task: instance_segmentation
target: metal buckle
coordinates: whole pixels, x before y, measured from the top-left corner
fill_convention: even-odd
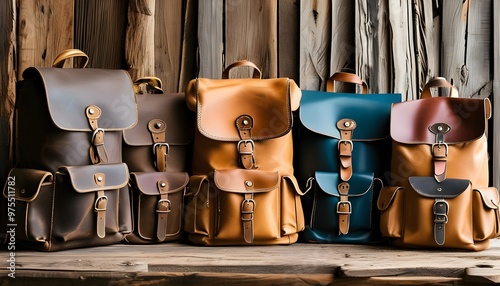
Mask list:
[[[161,213],[167,213],[171,212],[171,201],[167,199],[160,199],[157,204],[157,208],[156,212]],[[159,210],[159,205],[163,203],[167,203],[167,210]]]
[[[255,150],[255,145],[253,140],[252,139],[248,139],[246,140],[240,140],[237,144],[237,150],[239,154],[248,155],[252,155]],[[246,146],[248,144],[252,145],[251,146],[251,151],[249,152],[241,152],[241,144],[244,144]]]
[[[448,156],[448,144],[443,142],[440,143],[433,143],[431,147],[431,153],[433,157],[434,155],[434,148],[437,144],[439,148],[442,144],[445,148],[445,156]]]
[[[350,149],[351,153],[353,150],[353,144],[352,140],[346,139],[340,139],[338,142],[337,147],[338,145],[338,149],[340,149],[340,144],[342,143],[346,144],[344,143],[349,143],[351,148]]]
[[[352,206],[350,201],[339,201],[337,204],[337,213],[340,214],[346,214],[350,215],[352,212]],[[344,204],[347,204],[349,206],[349,210],[347,211],[340,211],[340,206]]]
[[[93,133],[92,138],[91,142],[92,141],[93,143],[95,139],[95,135],[96,136],[98,132],[102,132],[104,135],[105,131],[103,128],[96,128]]]
[[[100,196],[96,199],[95,203],[94,208],[96,212],[102,211],[106,211],[107,201],[108,200],[107,196]],[[98,208],[98,205],[101,200],[105,200],[106,202],[106,204],[104,208]]]
[[[447,223],[448,221],[448,216],[447,216],[449,209],[449,204],[443,199],[436,199],[434,204],[433,207],[433,214],[435,215],[434,222],[435,223]],[[445,207],[446,211],[444,213],[438,212],[438,208],[436,208],[437,203],[441,203],[445,204]]]
[[[153,154],[156,155],[156,147],[161,146],[166,146],[167,148],[166,154],[170,153],[169,152],[169,144],[167,143],[155,143],[153,146]]]
[[[252,221],[254,218],[254,212],[256,203],[255,202],[253,199],[246,199],[242,201],[241,208],[241,220],[244,221]],[[246,202],[250,202],[252,205],[252,210],[248,211],[243,211],[243,207]],[[244,218],[243,215],[247,215],[250,214],[250,218]]]

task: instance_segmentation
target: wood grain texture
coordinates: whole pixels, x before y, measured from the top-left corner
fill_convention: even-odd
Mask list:
[[[161,1],[156,1],[155,16],[154,47],[155,46],[154,52],[155,70],[153,75],[160,78],[162,80],[164,92],[177,92],[179,89],[179,82],[181,66],[183,27],[184,18],[183,9],[183,0],[163,0]]]
[[[351,0],[332,0],[331,31],[331,39],[330,72],[329,76],[336,72],[341,71],[344,69],[348,69],[353,72],[355,68],[355,54],[356,50],[355,45],[355,18],[354,16],[355,2]]]
[[[413,27],[412,7],[411,0],[406,0],[402,1],[396,0],[389,0],[389,19],[392,32],[392,37],[391,48],[394,66],[394,83],[393,92],[401,93],[403,100],[411,100],[417,98],[416,87],[416,74],[415,55]]]
[[[217,283],[236,285],[313,285],[333,283],[341,285],[351,285],[356,283],[382,285],[419,285],[418,281],[432,284],[439,281],[441,285],[459,285],[465,279],[494,279],[500,275],[500,240],[492,240],[491,248],[480,252],[444,251],[409,249],[399,249],[382,245],[312,244],[300,243],[284,246],[237,246],[205,247],[179,243],[170,243],[150,245],[133,245],[119,244],[107,246],[68,250],[50,253],[22,250],[16,251],[16,260],[18,264],[16,282],[25,281],[32,282],[36,279],[41,279],[37,285],[45,285],[49,281],[68,281],[72,278],[74,283],[93,283],[108,284],[112,282],[120,282],[135,285],[145,285],[139,282],[175,283],[173,285],[218,285]],[[0,277],[5,277],[7,270],[1,268]],[[474,268],[486,269],[481,271]]]
[[[439,69],[439,29],[434,29],[435,23],[433,11],[435,1],[429,0],[424,0],[422,1],[414,1],[414,24],[416,55],[416,65],[418,68],[416,75],[415,90],[417,95],[419,95],[422,89],[429,80],[436,76],[440,76]]]
[[[225,67],[239,60],[249,60],[256,64],[262,72],[262,78],[276,78],[278,74],[277,39],[277,1],[261,0],[255,0],[251,1],[243,0],[227,0],[225,10],[225,47],[224,51],[225,61]],[[230,77],[237,78],[242,77],[246,78],[251,77],[252,69],[238,68],[231,72]]]
[[[212,78],[216,79],[220,78],[223,70],[223,55],[224,51],[223,38],[223,22],[224,0],[218,0],[208,1],[198,0],[198,44],[199,62],[198,75],[199,77]]]
[[[75,0],[75,34],[74,47],[83,50],[89,57],[89,62],[88,66],[94,68],[105,68],[116,69],[125,68],[124,56],[125,48],[125,36],[127,21],[127,16],[128,6],[127,1],[117,0],[108,0],[104,1],[96,0]]]
[[[466,71],[464,59],[466,54],[466,38],[467,16],[469,8],[469,0],[463,1],[443,1],[442,14],[442,29],[441,72],[441,76],[445,77],[451,83],[456,86],[459,91],[459,96],[463,96],[462,90],[464,89],[465,79],[464,75]]]
[[[491,71],[491,50],[492,44],[491,40],[492,14],[492,1],[486,0],[469,1],[469,6],[467,20],[467,33],[465,57],[464,64],[461,70],[461,92],[463,97],[488,98],[492,92],[492,82],[490,77]]]
[[[188,82],[196,77],[198,68],[198,60],[197,58],[198,54],[197,37],[198,15],[198,0],[186,0],[184,24],[184,33],[182,43],[182,48],[181,67],[179,79],[179,92],[183,92]]]
[[[279,0],[278,5],[278,77],[287,77],[293,79],[297,84],[299,81],[299,67],[300,63],[299,58],[300,53],[299,51],[300,23],[300,0]]]
[[[60,52],[65,49],[73,48],[74,30],[74,4],[73,0],[20,0],[19,3],[18,57],[19,55],[18,70],[18,79],[22,79],[22,72],[28,67],[32,66],[47,67],[52,65],[53,61]],[[72,61],[67,61],[68,63],[64,66],[70,66]]]
[[[16,91],[16,26],[17,25],[15,0],[1,1],[0,8],[0,19],[4,19],[0,23],[0,57],[0,147],[0,184],[3,186],[8,174],[9,170],[12,165],[11,150],[11,143],[13,111],[14,107]]]
[[[299,85],[302,89],[313,90],[325,90],[327,79],[331,76],[330,65],[332,24],[331,17],[331,13],[332,9],[330,1],[312,0],[305,0],[300,2],[300,81]]]
[[[127,69],[133,80],[141,77],[155,75],[155,69],[155,12],[156,0],[130,0],[128,8],[128,24],[126,32],[125,53],[125,57]]]

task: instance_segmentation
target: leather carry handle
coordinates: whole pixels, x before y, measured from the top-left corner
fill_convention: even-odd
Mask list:
[[[257,79],[261,79],[262,77],[262,73],[258,67],[252,62],[247,60],[241,60],[236,62],[235,62],[230,65],[223,71],[222,75],[222,79],[228,79],[229,77],[229,71],[234,68],[239,67],[247,66],[248,67],[252,67],[254,70],[252,78]]]
[[[450,83],[443,77],[435,77],[433,78],[427,82],[422,91],[420,97],[421,99],[434,97],[433,96],[430,89],[434,88],[448,88],[449,92],[448,97],[458,97],[458,91],[456,87]]]
[[[362,87],[362,91],[363,95],[368,93],[368,88],[366,83],[357,75],[353,73],[341,72],[336,72],[327,80],[326,91],[329,92],[334,92],[335,90],[335,85],[334,87],[335,81],[337,81],[346,83],[350,83],[359,85]]]
[[[85,59],[84,63],[81,67],[81,68],[85,68],[89,62],[89,58],[87,54],[86,54],[82,51],[78,49],[67,49],[63,51],[55,58],[55,59],[51,67],[62,68],[66,60],[71,58],[80,57],[84,58]]]
[[[142,77],[137,79],[133,82],[133,86],[135,94],[143,93],[143,89],[141,87],[142,83],[146,85],[146,91],[151,91],[151,93],[163,93],[162,86],[162,82],[160,78],[152,76],[148,76],[150,77]]]

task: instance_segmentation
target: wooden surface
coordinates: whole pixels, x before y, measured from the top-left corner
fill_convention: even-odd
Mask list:
[[[12,282],[32,282],[36,280],[38,285],[59,285],[70,283],[74,285],[93,284],[121,285],[125,282],[132,285],[148,285],[161,282],[170,282],[174,285],[216,285],[220,283],[236,285],[298,285],[327,284],[332,282],[349,284],[355,282],[383,285],[404,283],[418,285],[439,281],[444,285],[474,282],[500,282],[500,240],[494,240],[490,249],[480,252],[425,250],[404,250],[386,246],[347,245],[337,244],[312,244],[300,243],[282,246],[254,246],[212,247],[196,246],[178,243],[169,243],[153,245],[126,245],[122,244],[100,247],[70,250],[49,253],[20,250],[16,251],[16,280],[6,277],[6,268],[1,268],[0,273],[2,285],[16,285]],[[7,253],[1,253],[3,262]]]

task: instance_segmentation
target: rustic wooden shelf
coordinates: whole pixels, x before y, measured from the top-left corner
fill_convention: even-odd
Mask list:
[[[500,240],[493,241],[490,249],[479,252],[444,250],[419,250],[397,249],[390,246],[370,245],[316,244],[298,243],[286,246],[256,246],[210,247],[196,246],[180,243],[169,243],[153,245],[132,245],[120,244],[108,246],[78,249],[47,253],[27,250],[19,250],[15,252],[16,264],[15,279],[7,277],[9,271],[2,267],[0,285],[54,285],[205,285],[327,285],[335,282],[335,285],[352,285],[356,284],[393,285],[397,284],[412,285],[477,285],[483,283],[500,283]]]

